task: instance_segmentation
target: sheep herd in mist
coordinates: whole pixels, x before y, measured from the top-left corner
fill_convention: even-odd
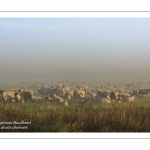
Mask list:
[[[70,101],[76,101],[80,104],[84,104],[88,102],[93,101],[99,103],[111,103],[116,102],[120,103],[125,102],[132,102],[137,98],[139,97],[148,98],[150,94],[150,83],[149,81],[145,82],[125,83],[91,83],[81,82],[83,83],[67,81],[57,82],[46,82],[48,83],[35,81],[31,82],[30,80],[30,82],[12,83],[7,84],[9,83],[0,84],[0,100],[1,104],[14,103],[25,103],[29,101],[33,102],[38,100],[49,103],[56,103],[64,105],[64,106],[68,106]]]

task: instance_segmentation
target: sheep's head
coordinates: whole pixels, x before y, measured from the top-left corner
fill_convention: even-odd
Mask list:
[[[51,94],[50,97],[55,97],[56,96],[55,92],[54,94]]]
[[[1,94],[5,91],[2,90],[0,90],[0,94]]]
[[[109,95],[108,97],[107,95],[107,99],[110,100],[111,100]]]
[[[24,91],[22,89],[18,89],[18,92],[22,93]]]

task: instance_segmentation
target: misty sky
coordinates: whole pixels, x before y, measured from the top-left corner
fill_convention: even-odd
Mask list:
[[[150,60],[150,18],[0,18],[0,82],[7,81],[29,81],[46,80],[50,81],[55,80],[60,81],[69,80],[73,81],[104,82],[109,82],[124,81],[128,82],[141,81],[146,81],[150,80],[150,66],[149,68]]]

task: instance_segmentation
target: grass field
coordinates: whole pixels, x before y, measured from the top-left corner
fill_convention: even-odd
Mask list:
[[[0,131],[3,132],[150,132],[150,100],[144,99],[135,99],[135,102],[122,103],[118,103],[114,102],[115,103],[107,104],[97,103],[93,101],[90,101],[86,104],[82,105],[73,99],[69,101],[69,106],[66,107],[55,103],[44,102],[44,100],[35,100],[34,102],[22,103],[17,103],[9,104],[5,106],[0,104]],[[13,121],[19,122],[23,121],[26,122],[30,122],[30,124],[17,124]],[[6,122],[10,124],[4,124],[4,120]]]

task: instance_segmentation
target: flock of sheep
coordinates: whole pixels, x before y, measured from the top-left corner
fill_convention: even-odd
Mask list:
[[[118,83],[105,83],[95,84],[83,82],[84,83],[73,82],[67,81],[63,82],[49,83],[48,84],[41,82],[36,82],[31,82],[30,84],[25,82],[21,83],[18,90],[14,89],[6,91],[4,90],[0,90],[0,102],[4,104],[9,103],[16,102],[16,103],[20,102],[25,103],[23,102],[28,102],[29,100],[33,101],[36,99],[41,99],[41,97],[39,97],[35,96],[32,90],[26,90],[29,89],[36,89],[39,94],[40,95],[46,97],[42,100],[51,103],[55,102],[56,103],[62,104],[65,106],[69,106],[68,101],[75,100],[79,102],[77,103],[87,103],[88,101],[92,101],[104,103],[120,102],[129,102],[134,101],[136,97],[143,97],[148,98],[150,93],[150,84],[149,82],[145,83],[138,82],[134,83],[128,83],[124,84]]]

